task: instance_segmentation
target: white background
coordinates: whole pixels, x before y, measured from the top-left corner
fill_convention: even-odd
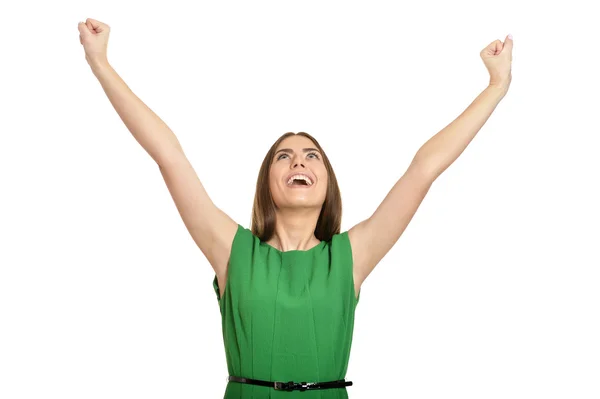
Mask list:
[[[111,25],[108,60],[132,90],[173,129],[214,203],[244,227],[249,227],[258,168],[271,144],[284,132],[309,132],[320,142],[331,160],[343,193],[343,232],[371,215],[406,169],[419,147],[463,112],[488,83],[490,77],[478,53],[493,40],[514,34],[512,84],[509,92],[463,154],[437,179],[402,237],[362,285],[347,378],[355,383],[347,389],[351,398],[600,398],[600,284],[598,171],[599,99],[597,18],[583,1],[559,5],[546,2],[325,2],[203,2],[79,1],[5,3],[0,11],[2,46],[0,142],[1,191],[0,216],[0,398],[222,398],[227,370],[212,269],[185,229],[156,164],[126,129],[85,60],[76,23],[89,17]]]

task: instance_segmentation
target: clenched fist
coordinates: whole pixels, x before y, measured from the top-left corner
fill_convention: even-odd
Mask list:
[[[511,68],[512,60],[513,40],[511,35],[508,35],[503,43],[502,41],[496,40],[484,48],[480,53],[480,55],[490,75],[490,80],[489,84],[495,86],[508,90],[512,79]]]
[[[80,34],[80,42],[83,46],[85,51],[85,58],[90,65],[108,61],[107,56],[107,48],[110,30],[108,25],[93,19],[89,18],[84,22],[79,22],[78,27]]]

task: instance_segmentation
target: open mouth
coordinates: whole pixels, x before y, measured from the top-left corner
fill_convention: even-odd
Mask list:
[[[313,185],[313,184],[312,180],[307,176],[298,174],[300,175],[297,175],[291,176],[287,183],[288,186],[295,187],[309,187]]]
[[[302,180],[295,180],[290,184],[287,185],[290,186],[301,186],[310,187],[310,185],[306,182]]]

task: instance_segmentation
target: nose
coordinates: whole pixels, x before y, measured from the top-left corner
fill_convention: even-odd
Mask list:
[[[304,166],[305,165],[300,162],[301,158],[297,157],[297,159],[296,157],[292,163],[293,164],[293,168],[295,168],[299,165],[302,165],[303,168]]]
[[[292,169],[292,170],[301,169],[305,169],[305,166],[301,163],[294,163]]]

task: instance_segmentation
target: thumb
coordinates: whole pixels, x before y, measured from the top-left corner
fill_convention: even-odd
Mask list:
[[[511,34],[509,34],[505,39],[502,52],[507,52],[510,54],[512,53],[513,45],[513,38]]]
[[[85,23],[83,22],[79,22],[78,25],[78,29],[82,38],[84,38],[90,35],[91,35],[91,33],[89,29]]]

